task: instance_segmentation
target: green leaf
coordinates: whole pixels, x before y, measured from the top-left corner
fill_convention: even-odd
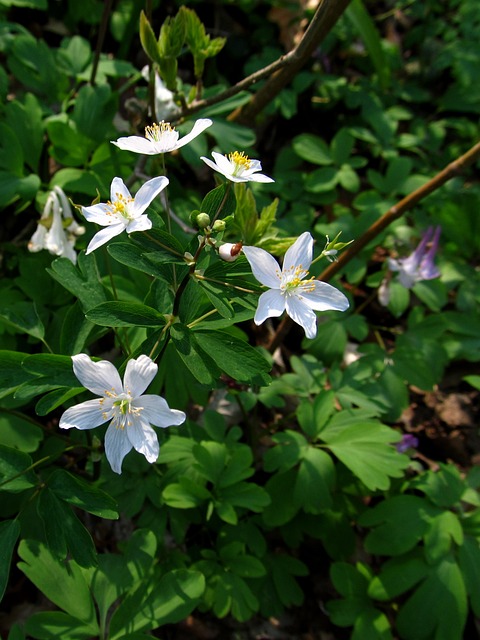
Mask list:
[[[272,476],[266,483],[265,488],[270,496],[271,502],[262,513],[262,518],[269,528],[284,525],[293,519],[299,509],[294,500],[294,490],[297,474],[296,469],[291,469],[283,473],[278,473]]]
[[[23,360],[22,365],[25,370],[40,377],[32,381],[40,384],[45,384],[63,386],[78,387],[78,380],[74,374],[71,356],[41,353],[28,356]]]
[[[18,553],[23,562],[19,562],[18,566],[40,591],[55,604],[72,616],[90,625],[92,635],[98,635],[98,629],[95,619],[95,609],[88,585],[83,572],[75,561],[70,560],[65,563],[58,562],[42,542],[34,540],[22,540],[18,549]]]
[[[415,547],[425,534],[433,517],[438,514],[438,508],[434,507],[430,502],[417,496],[409,495],[398,495],[381,502],[376,506],[362,514],[359,519],[359,525],[369,527],[375,527],[367,536],[365,540],[365,549],[370,553],[381,555],[392,555],[397,556],[405,553]]]
[[[386,490],[390,485],[390,478],[401,477],[409,462],[409,457],[398,453],[391,443],[398,442],[402,438],[397,432],[377,422],[358,421],[360,422],[340,430],[330,430],[328,426],[321,432],[321,437],[328,445],[330,450],[371,490],[381,489]]]
[[[324,167],[315,170],[309,174],[305,181],[305,189],[311,193],[323,193],[331,191],[335,188],[338,182],[338,169],[335,167]]]
[[[211,385],[219,375],[220,371],[213,361],[199,346],[194,333],[185,326],[179,323],[175,323],[170,330],[172,341],[177,353],[187,368],[200,383]]]
[[[375,24],[370,16],[361,0],[353,0],[346,8],[345,14],[354,26],[363,42],[367,50],[379,79],[380,86],[384,91],[390,84],[390,67],[387,59],[383,51],[381,40]]]
[[[29,617],[25,624],[25,629],[29,636],[43,640],[58,640],[61,638],[65,640],[89,640],[92,636],[92,625],[86,624],[81,621],[77,618],[60,611],[43,611],[45,612],[35,613]]]
[[[420,475],[412,480],[411,487],[424,492],[430,499],[436,505],[447,508],[451,507],[459,502],[466,488],[465,483],[456,467],[450,464],[439,463],[437,471],[430,470]]]
[[[73,112],[72,116],[72,120],[76,123],[78,131],[82,134],[98,142],[104,141],[110,129],[114,130],[112,126],[112,122],[117,108],[117,101],[110,88],[109,84],[105,83],[100,85],[93,86],[89,84],[83,85],[77,93]]]
[[[333,162],[339,167],[346,163],[350,156],[354,145],[354,138],[345,128],[341,128],[335,135],[333,138],[330,146]]]
[[[50,477],[48,481],[48,485],[53,492],[61,499],[76,507],[80,508],[99,517],[109,519],[118,519],[119,516],[116,502],[109,494],[87,482],[79,477],[73,475],[62,469],[57,469]]]
[[[186,569],[178,569],[167,573],[157,582],[155,588],[139,603],[135,593],[131,596],[127,596],[114,613],[110,622],[110,640],[118,640],[128,633],[151,630],[167,624],[173,624],[185,619],[197,605],[205,589],[205,578],[200,572]]]
[[[37,482],[37,478],[33,470],[28,470],[33,464],[31,457],[25,453],[1,444],[0,445],[0,489],[5,491],[14,492],[18,492],[35,486]]]
[[[331,493],[333,489],[335,480],[335,468],[331,457],[324,451],[309,446],[306,450],[299,467],[294,492],[294,499],[296,504],[304,509],[306,513],[310,513],[317,514],[323,510],[332,506],[332,497]]]
[[[86,317],[92,322],[101,326],[114,327],[138,326],[151,327],[161,327],[165,325],[166,321],[164,315],[160,313],[155,309],[140,303],[115,301],[104,302],[88,311]]]
[[[30,420],[25,415],[25,418],[18,414],[12,415],[7,413],[3,416],[0,415],[0,425],[1,441],[3,445],[28,453],[36,451],[43,438],[44,432]]]
[[[413,587],[428,574],[429,568],[420,554],[416,554],[409,556],[402,555],[389,560],[383,565],[380,573],[371,580],[368,589],[368,594],[371,598],[382,601],[387,601],[395,599]]]
[[[49,550],[56,559],[64,561],[69,551],[75,561],[82,567],[91,567],[96,565],[97,558],[93,541],[89,533],[67,504],[56,496],[49,488],[43,488],[37,503],[38,513],[43,523],[45,536]]]
[[[160,61],[160,55],[157,42],[157,39],[151,26],[143,10],[140,12],[140,24],[139,31],[141,44],[145,52],[150,59],[158,64]]]
[[[14,351],[0,350],[0,398],[4,397],[12,393],[14,389],[23,383],[29,380],[34,376],[22,368],[22,363],[27,354]]]
[[[13,327],[20,332],[24,332],[42,341],[45,334],[45,328],[39,316],[34,302],[26,302],[20,301],[12,304],[0,311],[0,318],[9,325]]]
[[[200,212],[207,213],[212,221],[218,215],[222,218],[227,215],[232,214],[235,210],[235,201],[232,187],[230,183],[224,183],[207,193],[200,206]]]
[[[38,165],[44,141],[43,139],[44,129],[42,118],[42,108],[38,100],[33,94],[27,93],[21,102],[18,98],[7,103],[5,110],[5,117],[7,123],[15,133],[23,151],[23,160],[34,173],[38,173]]]
[[[81,252],[78,257],[77,267],[69,260],[65,258],[60,258],[53,261],[51,267],[48,271],[52,276],[56,280],[76,297],[80,300],[84,312],[98,305],[106,300],[106,294],[104,289],[99,280],[99,276],[94,255],[86,256]]]
[[[2,599],[7,585],[10,569],[10,565],[14,547],[20,533],[20,523],[16,520],[6,520],[0,523],[0,602]]]
[[[463,530],[459,519],[457,515],[450,511],[446,511],[433,518],[424,536],[425,552],[425,556],[430,565],[440,560],[448,554],[454,541],[458,545],[463,545]]]
[[[48,393],[37,402],[35,406],[35,413],[40,416],[45,416],[71,398],[81,393],[85,390],[84,387],[64,388],[56,389]]]
[[[211,357],[218,367],[235,380],[241,382],[260,384],[267,384],[271,381],[268,373],[270,369],[270,364],[267,359],[263,357],[261,353],[249,344],[222,331],[204,331],[200,330],[195,332],[196,341],[203,351]]]
[[[480,591],[478,587],[480,583],[480,542],[473,537],[467,536],[459,550],[458,555],[460,567],[463,575],[465,584],[469,595],[472,609],[477,617],[480,615]]]
[[[329,165],[333,162],[328,145],[319,137],[311,134],[302,134],[293,138],[292,146],[296,154],[303,159],[314,164],[325,165]]]
[[[401,636],[413,640],[423,640],[432,636],[437,640],[462,640],[464,628],[467,616],[467,596],[464,582],[460,570],[452,556],[446,556],[436,565],[432,569],[430,574],[401,608],[397,620],[397,627]]]

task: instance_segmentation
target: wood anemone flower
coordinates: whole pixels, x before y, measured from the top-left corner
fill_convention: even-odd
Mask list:
[[[287,251],[284,258],[282,270],[274,257],[261,248],[244,246],[243,251],[252,269],[253,274],[258,281],[270,289],[260,295],[254,321],[258,325],[264,322],[268,317],[278,317],[285,311],[292,319],[304,329],[307,338],[315,338],[317,330],[315,311],[337,310],[344,311],[349,307],[349,302],[345,295],[329,284],[317,280],[313,277],[306,279],[313,256],[313,238],[309,232],[304,232]]]
[[[114,365],[107,361],[93,362],[87,354],[79,354],[72,357],[74,374],[84,387],[100,397],[76,405],[66,410],[60,420],[59,426],[65,429],[76,428],[81,430],[92,429],[110,421],[105,437],[105,453],[113,472],[120,474],[123,460],[132,448],[144,455],[148,462],[152,463],[157,460],[159,453],[159,443],[152,425],[164,428],[169,426],[182,424],[186,417],[184,412],[169,408],[165,399],[157,395],[142,395],[157,373],[158,367],[146,354],[128,361],[125,372],[123,384]]]

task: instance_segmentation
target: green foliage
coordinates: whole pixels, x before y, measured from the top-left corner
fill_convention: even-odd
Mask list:
[[[253,617],[282,619],[285,609],[304,606],[304,595],[325,584],[330,635],[340,626],[354,640],[461,640],[480,611],[480,479],[468,426],[449,423],[437,399],[451,391],[471,409],[479,391],[480,301],[477,266],[479,185],[464,169],[440,189],[415,200],[415,206],[355,250],[369,228],[478,141],[478,76],[480,25],[476,0],[413,3],[401,0],[387,9],[354,0],[309,60],[251,121],[245,121],[270,79],[230,91],[234,84],[285,54],[273,40],[292,36],[276,19],[279,8],[249,0],[219,3],[212,22],[204,7],[149,5],[149,18],[133,0],[122,0],[100,25],[106,5],[98,0],[58,3],[41,0],[0,0],[0,48],[6,67],[0,70],[0,205],[2,220],[0,275],[0,594],[8,610],[18,599],[17,571],[11,572],[12,558],[44,608],[13,624],[7,640],[38,638],[137,640],[199,612],[245,624]],[[356,255],[337,272],[351,304],[348,313],[319,311],[316,338],[308,340],[274,315],[257,327],[253,321],[262,287],[241,250],[241,244],[266,250],[279,260],[304,230],[312,231],[316,251],[308,278],[321,274],[320,259],[334,260],[352,247]],[[72,354],[114,362],[123,377],[132,359],[148,355],[159,367],[147,390],[188,415],[184,425],[154,430],[161,448],[154,464],[144,459],[145,440],[125,457],[121,475],[112,472],[105,457],[105,438],[125,436],[132,424],[108,426],[115,410],[135,421],[145,407],[128,404],[129,384],[106,411],[114,389],[95,401],[73,372]],[[143,210],[153,225],[145,231],[126,232],[87,255],[85,250],[97,229],[84,218],[83,207],[102,202],[115,221],[131,222],[128,198],[112,210],[111,181],[116,175],[136,194],[148,178],[168,173],[169,187]],[[179,141],[192,130],[195,115],[214,120],[205,133],[170,153],[139,157],[113,146],[109,141],[138,133],[154,118],[178,124]],[[239,151],[261,160],[274,183],[232,182],[207,172],[199,157],[210,154],[212,140],[221,153]],[[411,256],[428,226],[443,228],[435,262],[441,276],[404,286],[389,261]],[[39,232],[52,232],[54,218],[46,203],[60,187],[67,195],[61,225],[77,261],[51,244],[35,254],[31,238],[40,217]],[[58,428],[63,412],[81,407],[101,422],[95,430]],[[146,86],[138,67],[137,35],[151,65]],[[219,248],[227,242],[239,249],[234,261],[222,260]],[[73,217],[85,227],[85,237],[67,235]],[[450,448],[445,432],[462,433]],[[389,303],[383,304],[379,287],[388,287]],[[403,437],[417,435],[418,452]],[[452,375],[462,386],[449,388]]]

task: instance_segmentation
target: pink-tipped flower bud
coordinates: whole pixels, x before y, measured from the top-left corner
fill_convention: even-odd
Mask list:
[[[230,243],[225,243],[221,245],[218,251],[220,258],[228,262],[234,262],[238,257],[243,245],[242,241],[234,244]]]

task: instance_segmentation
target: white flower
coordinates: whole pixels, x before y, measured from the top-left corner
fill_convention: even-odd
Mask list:
[[[267,183],[274,182],[272,178],[258,172],[262,169],[260,161],[250,159],[242,152],[235,151],[227,156],[216,152],[212,152],[215,162],[203,156],[201,158],[209,167],[225,176],[229,180],[233,182],[247,182],[249,181]]]
[[[122,179],[115,177],[111,184],[111,200],[106,203],[102,203],[82,208],[83,214],[88,221],[96,223],[107,228],[98,232],[92,239],[87,247],[86,254],[90,253],[115,236],[125,231],[129,233],[151,229],[152,224],[147,215],[142,215],[156,196],[168,185],[169,181],[167,177],[161,176],[152,179],[143,184],[133,199]]]
[[[242,247],[242,243],[240,242],[235,244],[231,243],[225,243],[220,246],[218,250],[219,256],[223,261],[232,262],[236,260],[240,254]]]
[[[154,155],[173,151],[180,148],[188,143],[214,123],[209,119],[199,119],[195,123],[192,129],[189,133],[179,140],[179,133],[167,122],[162,122],[145,127],[145,137],[135,136],[122,137],[115,141],[110,141],[120,149],[148,155]]]
[[[121,474],[122,461],[132,448],[144,455],[148,462],[155,462],[159,454],[159,445],[156,433],[151,426],[165,427],[182,424],[186,417],[182,411],[170,409],[165,399],[157,395],[142,395],[157,373],[158,366],[147,356],[142,355],[135,359],[129,360],[126,367],[123,385],[117,370],[113,364],[107,361],[93,362],[87,354],[72,355],[74,373],[84,387],[101,397],[78,404],[66,410],[60,420],[59,426],[64,429],[75,428],[82,430],[91,429],[111,421],[105,436],[105,453],[113,471]]]
[[[168,120],[177,117],[181,110],[179,106],[174,101],[174,95],[164,84],[158,72],[155,72],[154,77],[154,86],[155,114],[158,119],[163,121],[164,119]],[[148,83],[149,79],[149,66],[147,65],[142,68],[141,75]]]
[[[74,249],[76,238],[85,232],[85,228],[77,223],[73,217],[70,204],[64,192],[59,186],[55,186],[49,194],[41,217],[37,227],[28,244],[29,251],[36,252],[46,248],[51,254],[67,258],[76,263],[76,253]]]
[[[261,248],[247,246],[243,247],[243,251],[252,269],[253,274],[258,281],[269,289],[260,296],[254,320],[257,325],[263,323],[267,318],[280,316],[285,310],[290,317],[303,328],[308,338],[314,338],[317,332],[316,321],[316,316],[313,311],[337,310],[344,311],[349,307],[349,303],[345,295],[329,284],[317,280],[313,277],[305,280],[313,257],[313,238],[309,232],[304,232],[286,252],[282,270],[274,257]]]

